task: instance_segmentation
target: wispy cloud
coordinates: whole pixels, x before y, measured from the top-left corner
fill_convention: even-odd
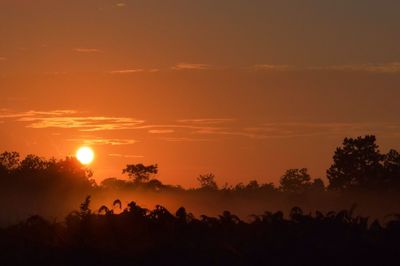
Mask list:
[[[154,129],[152,130],[148,130],[149,133],[154,134],[168,134],[176,132],[174,131],[176,130],[168,129]]]
[[[291,71],[299,69],[295,66],[289,65],[264,64],[257,64],[252,67],[252,68],[257,71]]]
[[[110,74],[129,74],[142,72],[145,70],[141,69],[120,69],[122,70],[117,70],[109,71]]]
[[[80,143],[91,146],[98,145],[110,145],[114,146],[127,145],[131,145],[137,143],[137,141],[132,139],[127,139],[109,138],[76,138],[72,139],[67,139],[67,141],[70,141]]]
[[[144,121],[128,117],[87,116],[83,116],[75,110],[64,110],[42,111],[12,112],[6,109],[2,109],[0,112],[0,118],[13,118],[17,121],[27,123],[25,127],[38,129],[51,128],[76,129],[80,131],[98,131],[113,130],[132,129],[144,123]]]
[[[211,65],[207,64],[191,63],[179,63],[172,67],[172,69],[177,70],[207,70],[212,68]]]
[[[33,110],[22,112],[14,112],[8,109],[0,109],[0,118],[28,118],[38,116],[59,116],[75,114],[78,112],[74,110],[62,110],[42,111],[37,111]]]
[[[100,49],[94,48],[75,48],[74,51],[80,53],[100,53],[101,51]]]
[[[0,61],[4,61],[8,59],[5,57],[1,57],[0,55]]]
[[[67,75],[68,73],[69,72],[61,71],[55,71],[51,72],[44,72],[45,75],[56,76]]]
[[[127,158],[144,158],[144,156],[142,155],[128,155],[124,154],[112,153],[113,154],[108,154],[108,156],[112,157]]]
[[[371,63],[367,64],[360,64],[340,65],[336,65],[320,67],[309,67],[310,70],[327,70],[334,71],[355,72],[361,72],[382,73],[400,73],[400,62],[390,62],[392,63],[387,63],[375,64]]]
[[[230,122],[233,122],[237,119],[229,118],[200,118],[196,119],[181,119],[176,121],[180,123],[197,124],[218,124]]]
[[[400,129],[400,123],[338,123],[334,122],[330,123],[294,122],[287,122],[283,123],[264,123],[257,127],[248,127],[244,129],[244,131],[253,133],[263,135],[267,138],[287,138],[302,137],[325,136],[341,136],[339,137],[348,136],[370,134],[380,134],[386,136],[395,136],[396,132]]]
[[[165,140],[169,142],[203,142],[212,141],[209,139],[194,138],[182,137],[168,137],[170,138],[166,138],[162,139]]]
[[[369,122],[349,123],[335,122],[323,123],[302,121],[298,122],[276,122],[254,123],[233,118],[190,118],[177,120],[170,123],[161,123],[153,124],[129,117],[109,116],[93,116],[74,110],[62,110],[13,112],[7,109],[0,109],[0,121],[23,123],[25,127],[36,129],[72,129],[78,132],[93,132],[104,133],[108,131],[124,130],[122,139],[119,131],[112,133],[112,137],[84,136],[68,139],[70,141],[84,143],[88,145],[131,145],[137,142],[135,135],[137,131],[141,134],[151,134],[153,138],[170,142],[182,142],[209,141],[222,139],[247,138],[255,140],[262,140],[274,138],[299,138],[321,136],[325,137],[338,136],[342,137],[369,134],[375,134],[387,137],[400,137],[400,123],[392,122]],[[132,135],[125,137],[127,133]]]
[[[375,63],[353,64],[338,65],[316,66],[306,66],[284,65],[265,64],[261,64],[253,65],[250,69],[257,71],[267,71],[265,72],[272,71],[326,71],[349,72],[358,72],[381,73],[400,73],[400,62],[390,62],[388,63]]]
[[[126,5],[127,4],[120,2],[122,3],[117,3],[116,6],[119,7],[125,7]]]
[[[135,128],[138,125],[142,124],[144,121],[140,120],[136,120],[132,118],[116,117],[84,117],[70,116],[68,117],[22,117],[17,121],[26,122],[30,122],[26,127],[35,128],[76,128],[82,131],[90,132],[91,131],[118,130]]]

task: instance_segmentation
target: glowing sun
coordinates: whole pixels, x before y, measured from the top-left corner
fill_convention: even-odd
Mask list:
[[[91,163],[94,159],[94,154],[93,150],[89,147],[84,146],[86,147],[81,147],[77,150],[76,155],[76,157],[82,164],[87,165]]]

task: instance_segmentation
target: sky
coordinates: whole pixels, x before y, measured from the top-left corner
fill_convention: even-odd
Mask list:
[[[110,177],[121,177],[122,170],[127,163],[158,164],[160,171],[158,178],[165,183],[194,187],[199,174],[214,172],[219,184],[234,184],[256,179],[260,182],[277,182],[286,169],[307,167],[313,177],[325,177],[325,172],[332,162],[333,152],[344,138],[368,134],[375,134],[384,153],[390,148],[400,149],[400,120],[399,114],[400,84],[400,2],[396,0],[311,0],[295,1],[221,0],[183,1],[87,0],[83,1],[59,0],[0,0],[0,150],[17,151],[23,155],[36,154],[46,158],[72,156],[81,145],[89,145],[95,150],[96,158],[91,167],[97,181]]]

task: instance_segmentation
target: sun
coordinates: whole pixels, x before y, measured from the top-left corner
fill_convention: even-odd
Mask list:
[[[88,165],[93,162],[94,158],[94,154],[93,150],[90,147],[84,146],[78,149],[76,153],[76,158],[84,165]]]

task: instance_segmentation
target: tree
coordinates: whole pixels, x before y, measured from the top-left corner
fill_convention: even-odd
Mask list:
[[[31,171],[36,170],[36,171],[43,170],[47,167],[48,163],[43,159],[38,156],[30,154],[31,155],[27,155],[20,163],[20,168],[23,170],[27,171]]]
[[[20,156],[18,152],[7,152],[7,151],[0,154],[0,165],[4,168],[9,171],[15,169],[19,167],[20,160]]]
[[[311,185],[311,188],[316,191],[323,191],[325,190],[325,186],[323,180],[319,178],[315,178],[317,179],[314,179]]]
[[[153,165],[150,165],[146,166],[142,164],[129,164],[131,165],[127,165],[125,169],[123,169],[123,174],[128,174],[129,178],[134,179],[132,180],[136,183],[143,183],[149,181],[152,176],[158,173],[158,168],[157,164]]]
[[[311,185],[311,181],[310,183],[311,178],[306,168],[301,168],[303,169],[291,169],[287,170],[285,174],[281,177],[280,182],[280,187],[282,191],[289,192],[299,192],[303,191]]]
[[[380,178],[382,167],[381,163],[385,156],[380,153],[378,145],[376,143],[376,136],[368,135],[364,137],[359,137],[355,139],[351,138],[345,138],[342,147],[337,148],[333,158],[334,162],[332,166],[327,171],[327,177],[330,183],[328,188],[335,189],[345,189],[358,187],[365,188],[374,188],[379,185],[383,178]]]
[[[211,173],[203,175],[200,175],[197,179],[200,184],[200,187],[204,189],[217,190],[218,188],[218,187],[215,180],[215,175]]]
[[[397,151],[392,149],[386,154],[383,162],[384,172],[384,180],[383,180],[385,188],[400,188],[400,155]]]
[[[256,180],[252,180],[246,185],[246,189],[251,190],[256,190],[260,188],[260,186]]]

